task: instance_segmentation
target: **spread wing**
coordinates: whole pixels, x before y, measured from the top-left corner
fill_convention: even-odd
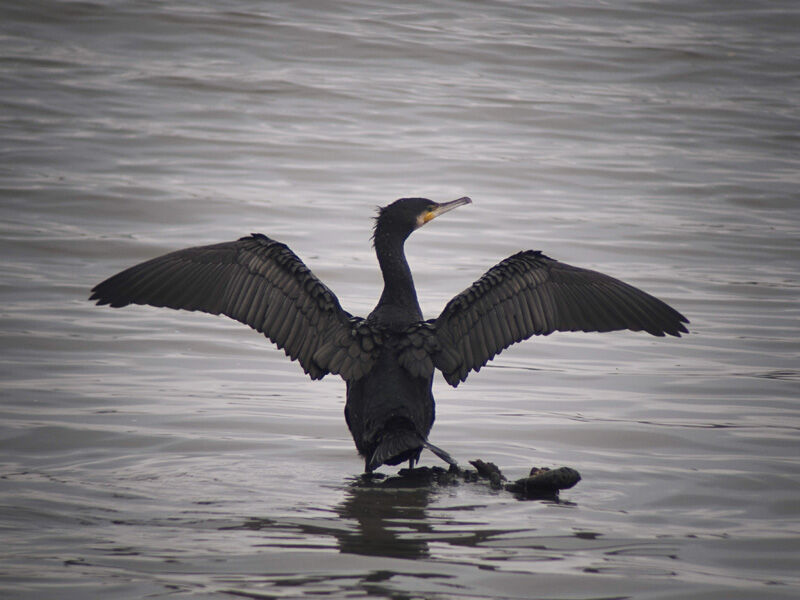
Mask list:
[[[361,378],[374,364],[377,341],[369,326],[342,309],[337,298],[286,245],[257,233],[236,241],[179,250],[136,265],[111,277],[94,287],[90,299],[114,307],[141,304],[226,315],[264,334],[293,360],[298,360],[304,371],[313,379],[319,379],[328,373],[338,374],[347,380]]]
[[[434,358],[434,365],[443,372],[448,383],[454,386],[465,380],[471,370],[477,371],[491,359],[512,344],[536,335],[547,335],[555,331],[603,332],[626,329],[647,332],[658,337],[667,334],[679,337],[681,332],[687,333],[685,317],[660,300],[628,284],[598,272],[571,266],[554,260],[537,251],[525,251],[511,256],[493,267],[467,289],[452,299],[433,323],[438,345]]]

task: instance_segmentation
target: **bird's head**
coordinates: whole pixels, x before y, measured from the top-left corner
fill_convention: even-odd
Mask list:
[[[439,203],[423,198],[402,198],[384,207],[379,208],[379,212],[375,224],[375,237],[381,234],[402,236],[403,240],[413,231],[440,215],[462,205],[471,203],[471,198],[463,197],[449,202]]]

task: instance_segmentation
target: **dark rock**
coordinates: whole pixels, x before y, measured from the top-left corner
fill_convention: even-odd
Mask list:
[[[581,480],[580,474],[575,470],[568,467],[562,467],[554,469],[533,467],[528,476],[509,483],[497,465],[478,459],[468,461],[476,469],[463,469],[453,464],[446,470],[440,467],[419,467],[412,469],[401,469],[396,476],[387,477],[380,473],[365,474],[359,479],[362,485],[377,485],[382,487],[405,488],[428,487],[435,484],[444,486],[457,485],[462,482],[475,483],[486,481],[492,489],[509,491],[520,499],[557,499],[560,490],[571,488]]]
[[[526,499],[543,498],[556,496],[560,490],[574,487],[581,479],[580,474],[575,470],[568,467],[562,467],[555,469],[533,467],[528,477],[519,479],[505,486],[506,490]]]

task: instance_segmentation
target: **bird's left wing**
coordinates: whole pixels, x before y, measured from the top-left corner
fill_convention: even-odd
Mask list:
[[[359,378],[369,371],[375,359],[377,340],[365,322],[343,310],[337,298],[286,245],[261,234],[253,234],[236,241],[179,250],[136,265],[111,277],[94,287],[90,299],[114,307],[121,307],[132,303],[226,315],[264,334],[293,360],[298,360],[304,371],[313,379],[319,379],[328,373],[338,374],[347,380]]]
[[[682,323],[689,323],[685,317],[660,300],[628,284],[598,272],[571,266],[552,259],[537,251],[524,251],[499,262],[468,288],[450,301],[436,320],[431,322],[437,345],[432,355],[434,365],[442,371],[448,383],[454,386],[465,380],[471,370],[477,371],[491,359],[512,344],[536,335],[547,335],[555,331],[609,331],[627,329],[646,332],[659,336],[666,334],[678,336],[687,330]]]

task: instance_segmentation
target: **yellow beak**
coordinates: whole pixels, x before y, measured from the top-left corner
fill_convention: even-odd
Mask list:
[[[430,221],[436,217],[458,207],[472,202],[469,197],[462,197],[452,201],[439,204],[431,210],[426,212],[421,215],[421,220],[417,220],[420,226]]]

